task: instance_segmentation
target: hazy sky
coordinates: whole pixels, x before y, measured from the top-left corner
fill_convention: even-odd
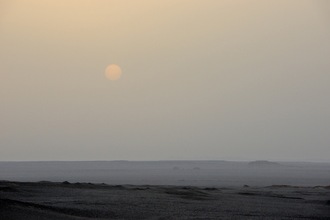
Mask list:
[[[329,1],[307,0],[139,0],[0,0],[0,160],[136,160],[211,159],[250,160],[256,159],[285,160],[330,161],[330,12]],[[117,64],[123,69],[120,80],[109,81],[103,73],[109,64]]]

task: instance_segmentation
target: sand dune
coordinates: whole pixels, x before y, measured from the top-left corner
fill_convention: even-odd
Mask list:
[[[36,219],[123,219],[330,219],[330,191],[328,186],[306,187],[277,185],[266,187],[233,187],[225,188],[185,186],[137,185],[115,185],[84,183],[73,183],[65,182],[61,183],[47,182],[10,182],[2,181],[0,185],[0,219],[12,220],[25,219],[29,220]]]

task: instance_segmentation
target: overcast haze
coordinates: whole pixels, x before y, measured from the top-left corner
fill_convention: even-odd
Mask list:
[[[0,160],[157,160],[200,159],[252,160],[256,159],[308,161],[330,161],[330,29],[329,2],[320,0],[250,0],[224,1],[170,0],[166,1],[84,0],[0,0]],[[122,77],[116,81],[109,81],[103,73],[109,64],[118,64],[122,69]]]

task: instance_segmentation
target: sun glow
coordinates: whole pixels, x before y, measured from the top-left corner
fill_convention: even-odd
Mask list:
[[[105,74],[108,79],[114,81],[120,79],[122,72],[121,68],[119,68],[121,67],[115,64],[112,64],[108,66],[105,71]]]

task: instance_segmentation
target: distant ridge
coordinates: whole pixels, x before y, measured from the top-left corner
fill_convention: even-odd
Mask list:
[[[280,166],[280,164],[276,162],[273,162],[265,160],[259,160],[250,162],[249,163],[250,166],[261,167],[267,167],[276,166]]]

